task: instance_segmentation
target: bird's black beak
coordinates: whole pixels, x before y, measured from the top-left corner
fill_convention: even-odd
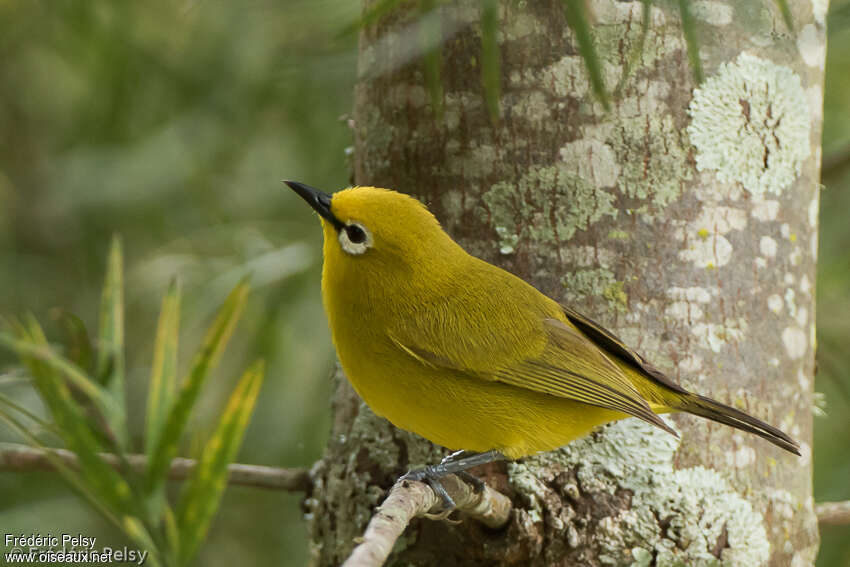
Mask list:
[[[338,220],[331,212],[331,196],[319,190],[299,182],[286,180],[283,182],[296,192],[300,196],[322,217],[328,221],[339,231],[343,226],[343,223]]]

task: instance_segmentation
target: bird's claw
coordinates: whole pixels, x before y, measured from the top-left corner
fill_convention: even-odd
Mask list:
[[[455,525],[460,524],[461,520],[451,519],[448,517],[455,511],[452,509],[445,509],[437,513],[429,513],[423,514],[423,517],[433,521],[443,521]]]
[[[456,509],[456,505],[454,501],[445,489],[439,479],[446,475],[440,474],[431,467],[424,467],[424,468],[411,471],[402,476],[400,480],[420,481],[428,484],[441,501],[442,505],[442,510],[438,513],[428,514],[424,517],[434,520],[446,520],[451,513]],[[477,494],[484,490],[485,485],[484,481],[465,471],[460,471],[455,474],[463,481],[471,485],[475,493]]]
[[[468,472],[469,471],[459,471],[456,475],[465,482],[472,485],[474,493],[479,494],[483,491],[486,485],[484,481]]]
[[[443,506],[443,510],[440,515],[445,514],[446,516],[452,512],[457,507],[454,501],[445,489],[439,480],[443,475],[429,465],[420,469],[410,471],[401,477],[401,480],[419,481],[426,482],[440,499]]]
[[[409,471],[398,480],[423,481],[430,478],[435,479],[440,477],[436,472],[431,465],[422,468]]]
[[[436,514],[441,520],[446,518],[456,509],[456,505],[454,501],[445,489],[438,479],[430,478],[426,478],[426,481],[435,493],[440,498],[442,505],[442,509],[440,513]]]

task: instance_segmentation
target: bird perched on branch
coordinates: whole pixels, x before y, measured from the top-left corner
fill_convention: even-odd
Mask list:
[[[522,279],[468,254],[444,232],[435,217],[418,200],[398,192],[372,187],[353,187],[331,195],[295,181],[285,182],[319,214],[324,233],[322,291],[324,304],[340,363],[352,386],[376,414],[435,443],[457,451],[441,463],[408,473],[407,478],[428,481],[450,509],[452,502],[439,483],[439,477],[498,459],[513,459],[558,448],[608,422],[634,416],[676,435],[657,413],[689,412],[759,436],[799,456],[799,445],[782,431],[737,409],[680,387],[599,324],[546,296]]]

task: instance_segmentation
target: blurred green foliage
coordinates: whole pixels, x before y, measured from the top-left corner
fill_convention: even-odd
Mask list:
[[[248,292],[247,281],[240,282],[227,297],[194,356],[187,377],[181,381],[177,375],[180,294],[178,285],[173,281],[163,301],[157,329],[147,407],[145,446],[147,459],[144,472],[132,471],[128,465],[129,435],[126,416],[124,348],[123,256],[119,239],[114,237],[109,253],[100,309],[100,326],[94,342],[82,324],[75,327],[76,335],[58,350],[49,343],[40,324],[30,314],[22,320],[12,317],[0,332],[0,344],[17,353],[27,377],[50,415],[46,421],[7,396],[0,397],[0,418],[34,449],[43,449],[49,444],[39,438],[38,429],[51,434],[76,455],[78,467],[69,466],[50,451],[45,454],[60,474],[76,492],[129,539],[152,567],[190,565],[217,511],[227,483],[228,468],[239,449],[262,384],[264,364],[259,360],[245,372],[229,399],[214,432],[209,437],[189,478],[185,480],[175,509],[164,494],[171,462],[177,454],[188,419],[208,376],[217,365],[244,308]],[[110,452],[124,468],[120,473],[98,455]],[[81,353],[97,353],[96,365],[90,356]]]
[[[0,2],[0,314],[20,314],[32,308],[50,337],[61,337],[59,307],[82,318],[88,329],[96,329],[100,287],[111,234],[119,231],[125,243],[127,391],[131,448],[141,452],[146,391],[160,300],[175,273],[183,280],[181,351],[194,351],[219,302],[244,274],[252,273],[252,292],[236,334],[217,372],[207,384],[189,425],[192,441],[181,452],[197,455],[241,369],[258,356],[267,360],[266,380],[239,459],[246,462],[283,466],[308,465],[320,456],[329,428],[330,373],[334,358],[320,302],[319,280],[321,237],[317,222],[279,181],[290,177],[329,189],[349,183],[345,151],[352,135],[340,116],[350,110],[356,69],[356,35],[337,39],[339,28],[359,15],[357,3],[306,0],[297,2],[135,2],[52,0]],[[307,549],[297,496],[246,489],[228,490],[208,544],[201,549],[200,564],[305,564]],[[102,545],[127,543],[119,533],[73,496],[54,473],[0,474],[0,527],[19,533],[76,531],[99,536]],[[40,414],[44,414],[30,387],[13,374],[0,374],[0,391]],[[0,369],[12,368],[12,354],[1,352]],[[0,424],[0,440],[21,440]],[[178,375],[184,375],[190,361],[184,355]]]
[[[830,9],[824,108],[823,155],[823,189],[821,195],[819,253],[817,292],[817,370],[815,389],[824,395],[826,416],[815,420],[814,469],[814,492],[816,501],[850,500],[850,350],[846,347],[850,332],[850,224],[846,221],[850,208],[850,85],[850,0],[832,0]],[[822,567],[850,567],[850,526],[834,526],[821,529],[822,544],[817,566]]]
[[[334,360],[319,295],[320,237],[317,222],[279,181],[289,177],[331,190],[349,183],[345,149],[353,142],[343,116],[351,110],[356,72],[356,34],[338,33],[359,18],[359,3],[336,0],[254,0],[246,2],[67,0],[0,2],[0,313],[21,313],[31,308],[54,338],[70,326],[68,312],[79,316],[88,329],[97,329],[98,295],[111,233],[120,232],[125,242],[126,378],[131,449],[142,452],[147,384],[160,300],[175,273],[183,280],[180,341],[187,353],[197,347],[219,301],[246,273],[252,273],[253,291],[221,369],[207,384],[189,426],[194,440],[180,451],[195,455],[213,427],[234,381],[215,378],[233,376],[257,356],[267,359],[266,380],[238,460],[277,466],[307,466],[320,456],[329,428],[330,371]],[[822,201],[818,295],[818,391],[825,393],[827,417],[815,420],[815,495],[818,500],[850,499],[850,377],[850,350],[843,345],[850,333],[850,228],[845,218],[850,202],[850,0],[833,0],[828,53],[823,156],[827,164]],[[298,496],[231,486],[198,563],[205,565],[255,564],[304,565],[308,555]],[[127,541],[58,482],[54,472],[29,474],[0,474],[0,526],[19,533],[75,531],[99,536],[99,546]],[[10,353],[0,352],[0,391],[38,414],[44,412],[28,385],[14,372]],[[819,567],[850,565],[848,528],[824,529]],[[0,424],[0,440],[20,440]],[[183,358],[178,374],[184,376],[189,361]]]

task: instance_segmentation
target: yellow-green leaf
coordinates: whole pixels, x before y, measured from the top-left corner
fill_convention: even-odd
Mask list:
[[[640,34],[635,46],[631,50],[625,63],[621,77],[615,89],[615,97],[621,92],[639,60],[643,55],[644,48],[651,20],[651,16],[652,0],[641,0],[643,5],[642,11],[641,26]]]
[[[48,408],[67,447],[77,455],[82,480],[99,505],[115,516],[123,515],[132,509],[131,490],[125,480],[108,464],[103,461],[98,454],[101,448],[88,424],[83,410],[73,398],[67,385],[53,365],[58,357],[48,347],[43,331],[34,319],[30,319],[28,326],[16,325],[16,347],[28,344],[28,348],[16,348],[23,364],[27,366],[41,397]],[[30,352],[54,354],[41,359]],[[86,384],[93,382],[83,375]]]
[[[46,341],[38,344],[22,339],[17,339],[5,333],[0,333],[0,343],[15,351],[22,360],[26,357],[38,361],[47,367],[60,373],[75,387],[82,393],[87,396],[104,416],[112,412],[122,411],[106,389],[90,377],[80,368],[72,362],[66,359],[57,353],[47,345]]]
[[[230,397],[223,415],[215,431],[205,446],[198,464],[189,480],[184,486],[176,511],[180,545],[179,563],[186,566],[195,554],[204,539],[222,498],[228,478],[227,465],[236,457],[255,404],[263,378],[264,368],[262,361],[257,361],[245,372]]]
[[[149,495],[158,494],[164,485],[171,460],[175,457],[182,434],[201,389],[209,373],[216,364],[235,327],[246,301],[248,290],[247,282],[243,281],[236,286],[220,308],[215,320],[208,330],[201,346],[195,356],[188,376],[184,382],[169,412],[160,436],[149,459],[146,477],[146,491]]]
[[[423,54],[422,61],[426,87],[430,95],[431,107],[435,117],[439,120],[442,116],[443,106],[443,87],[441,77],[442,57],[441,53],[442,45],[442,28],[438,11],[438,5],[436,0],[421,0],[420,5],[419,35],[420,47]]]
[[[679,10],[691,69],[696,83],[699,84],[704,80],[704,76],[699,51],[699,44],[695,20],[690,9],[690,0],[679,0]]]
[[[790,10],[787,0],[775,0],[778,7],[779,8],[786,26],[793,34],[794,30],[794,24],[793,17]]]
[[[154,347],[154,351],[148,395],[146,419],[145,450],[151,456],[161,434],[168,412],[172,405],[176,391],[179,332],[180,300],[180,286],[176,279],[171,282],[167,292],[162,301]]]
[[[568,25],[575,35],[579,51],[585,63],[593,92],[606,110],[611,109],[603,77],[601,62],[596,52],[595,46],[591,35],[589,18],[587,13],[586,0],[562,0]]]
[[[95,496],[79,473],[71,468],[60,458],[55,455],[52,450],[41,443],[37,437],[32,434],[28,428],[4,411],[0,409],[0,420],[6,422],[9,427],[20,435],[34,448],[43,450],[46,458],[73,489],[79,493],[92,507],[117,526],[121,526],[114,513]]]
[[[501,63],[499,47],[497,40],[499,21],[499,0],[482,0],[481,5],[481,77],[484,93],[485,102],[492,121],[497,122],[500,116],[500,72]]]
[[[109,413],[105,416],[120,447],[126,449],[128,442],[125,407],[124,327],[123,270],[122,248],[120,238],[114,235],[107,262],[106,275],[101,300],[96,368],[95,374],[107,388],[121,410]]]
[[[54,424],[47,422],[37,415],[27,409],[10,398],[1,393],[0,394],[0,403],[26,417],[35,423],[41,430],[49,432],[59,439],[61,439],[61,436]]]
[[[131,516],[124,516],[121,523],[122,531],[139,547],[148,551],[148,555],[145,564],[154,567],[162,566],[158,550],[150,534],[143,524],[138,518]]]
[[[91,371],[94,358],[94,351],[85,325],[81,319],[72,313],[64,310],[58,310],[56,317],[65,334],[65,350],[66,356],[78,366],[87,372]]]
[[[180,547],[179,532],[176,519],[172,509],[167,503],[163,506],[162,519],[163,529],[165,536],[165,543],[167,546],[169,557],[178,557]]]

